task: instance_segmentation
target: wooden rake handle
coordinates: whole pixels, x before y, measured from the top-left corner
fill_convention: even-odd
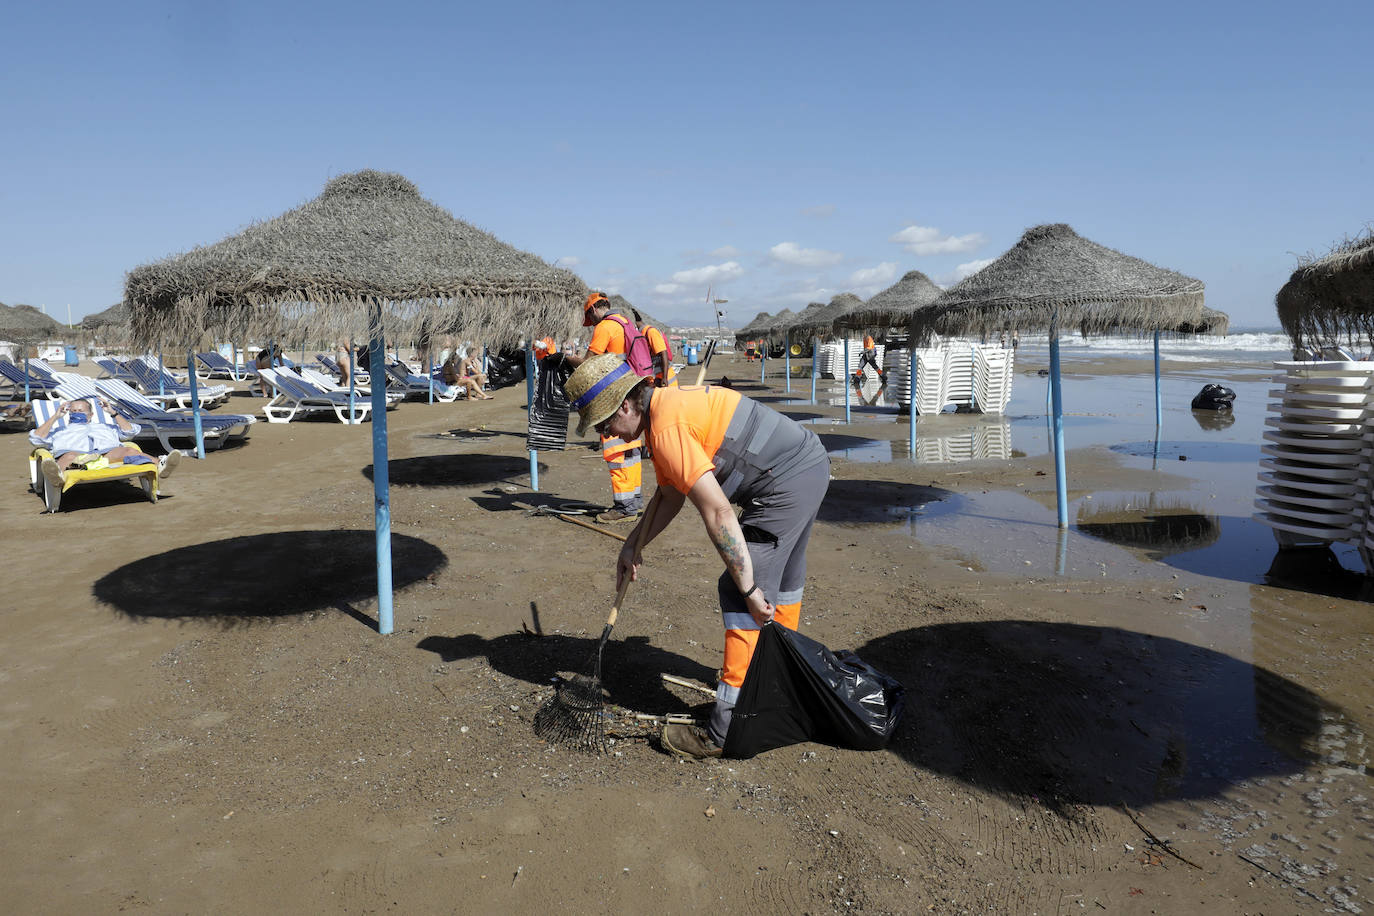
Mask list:
[[[656,490],[655,495],[651,499],[638,528],[633,545],[634,553],[638,554],[644,542],[644,539],[656,513],[659,503]],[[605,628],[607,632],[615,625],[620,607],[629,588],[631,578],[627,575],[619,587],[615,599],[614,604],[610,611]]]

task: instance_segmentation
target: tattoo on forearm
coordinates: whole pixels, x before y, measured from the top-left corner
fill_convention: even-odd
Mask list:
[[[733,572],[742,573],[744,568],[744,557],[745,547],[741,539],[737,538],[726,525],[720,525],[708,529],[711,538],[719,553],[729,569]]]

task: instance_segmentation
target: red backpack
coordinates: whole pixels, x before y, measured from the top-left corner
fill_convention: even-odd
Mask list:
[[[632,370],[642,377],[650,377],[654,376],[653,354],[649,341],[633,322],[621,315],[613,312],[607,315],[607,319],[615,320],[621,325],[624,332],[626,348],[625,355],[626,360]]]

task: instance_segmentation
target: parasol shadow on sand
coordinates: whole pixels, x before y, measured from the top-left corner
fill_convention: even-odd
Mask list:
[[[832,479],[817,515],[817,521],[845,524],[897,523],[923,513],[933,503],[947,503],[947,507],[955,507],[962,499],[956,493],[936,487],[893,481],[858,479]]]
[[[1243,780],[1296,773],[1320,759],[1314,752],[1324,715],[1336,707],[1293,681],[1220,652],[1166,638],[1110,627],[1014,620],[936,625],[905,630],[875,639],[856,650],[862,658],[901,681],[913,699],[889,749],[914,765],[1011,798],[1033,798],[1064,814],[1074,804],[1145,806],[1169,798],[1213,798]]]
[[[92,589],[95,599],[132,619],[171,619],[213,622],[228,626],[339,608],[359,618],[352,605],[376,595],[373,532],[364,530],[303,530],[250,535],[187,546],[131,562],[98,579]],[[392,535],[393,581],[398,589],[431,578],[449,564],[444,551],[429,542],[405,534]]]
[[[425,637],[416,647],[436,654],[445,664],[480,658],[501,674],[545,688],[557,677],[577,670],[598,648],[600,638],[528,631],[488,638],[475,634]],[[663,685],[662,674],[670,674],[708,684],[715,683],[716,670],[684,656],[653,645],[646,636],[631,636],[610,641],[605,647],[603,688],[608,692],[610,702],[634,711],[658,714],[687,712],[705,698],[694,698],[692,707]],[[532,613],[538,622],[538,607],[532,603]]]
[[[303,339],[307,330],[320,337],[369,340],[373,365],[385,362],[385,335],[454,333],[499,346],[542,333],[571,334],[586,287],[579,278],[462,221],[422,197],[415,185],[399,174],[365,170],[332,178],[317,198],[268,221],[258,223],[218,243],[137,267],[126,277],[124,301],[130,305],[132,335],[140,345],[198,341],[208,329],[223,338]],[[387,423],[384,386],[372,389],[373,476],[379,633],[393,630]]]
[[[501,481],[521,481],[522,486],[527,484],[530,467],[528,460],[510,456],[463,453],[461,454],[425,456],[388,461],[388,471],[390,483],[400,486],[429,487],[478,487]],[[370,480],[374,480],[374,467],[370,465],[362,469],[362,474]],[[548,466],[541,464],[539,469],[544,470]]]

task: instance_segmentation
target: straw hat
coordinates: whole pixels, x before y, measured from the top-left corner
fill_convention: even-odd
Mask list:
[[[572,409],[578,411],[580,416],[577,432],[579,436],[611,416],[635,387],[646,379],[632,369],[621,354],[606,353],[594,356],[584,361],[573,373],[563,387]]]

